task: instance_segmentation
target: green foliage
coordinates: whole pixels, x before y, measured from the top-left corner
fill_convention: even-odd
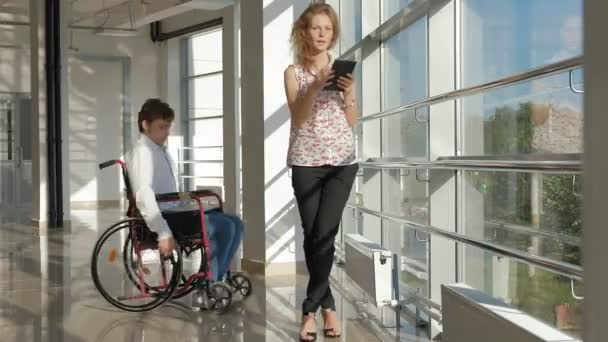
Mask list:
[[[479,174],[474,181],[479,183],[478,188],[484,193],[485,213],[486,219],[494,219],[522,225],[530,225],[532,221],[531,204],[531,174],[499,172]],[[528,274],[528,265],[517,263],[511,272],[516,283],[510,285],[516,292],[511,295],[517,300],[516,305],[531,314],[551,322],[553,318],[553,306],[560,303],[574,304],[579,311],[581,303],[573,299],[569,281],[560,276],[542,271],[532,275]],[[484,123],[484,143],[486,155],[526,154],[535,152],[532,142],[535,128],[531,119],[532,102],[520,103],[518,109],[507,106],[497,108],[492,118]],[[542,175],[542,208],[540,222],[542,229],[580,237],[581,233],[581,205],[579,184],[573,184],[573,175]],[[580,248],[564,244],[544,238],[541,243],[543,255],[579,265],[582,258]],[[504,244],[512,245],[521,250],[526,250],[532,239],[524,235],[516,234],[517,239],[508,234]]]

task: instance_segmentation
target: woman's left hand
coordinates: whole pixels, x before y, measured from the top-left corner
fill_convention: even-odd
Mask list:
[[[354,78],[352,74],[346,74],[347,77],[341,76],[338,80],[338,87],[342,90],[343,90],[345,95],[352,95],[354,92],[356,83]]]

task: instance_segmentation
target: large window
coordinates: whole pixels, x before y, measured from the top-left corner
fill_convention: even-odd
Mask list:
[[[353,46],[357,42],[361,40],[362,36],[361,18],[362,4],[362,0],[352,0],[350,1],[340,1],[339,5],[340,21],[342,30],[339,42],[341,50],[345,51]]]
[[[187,107],[187,116],[184,122],[187,133],[185,146],[180,154],[183,174],[183,185],[190,190],[213,187],[223,188],[223,87],[222,52],[222,31],[220,27],[197,34],[183,41],[183,55],[186,59],[184,65],[187,65],[184,75],[184,103]]]
[[[382,9],[383,19],[385,21],[397,13],[402,9],[411,3],[414,0],[381,0],[382,5]]]
[[[529,253],[581,266],[581,176],[572,174],[560,174],[468,171],[463,173],[462,204],[464,222],[461,230],[469,236],[484,238],[498,244]],[[462,154],[470,156],[506,156],[510,158],[549,159],[573,157],[582,152],[583,114],[582,95],[576,91],[582,81],[580,70],[535,79],[518,85],[482,93],[462,99]],[[461,87],[473,86],[582,55],[582,0],[548,1],[500,1],[490,5],[487,1],[463,0],[462,5],[462,50]],[[504,259],[480,250],[467,247],[463,249],[462,275],[465,282],[504,300],[537,317],[575,335],[581,334],[582,301],[574,294],[582,288],[581,283],[522,263]]]
[[[459,243],[454,253],[441,254],[444,246],[449,248],[449,241],[415,231],[414,224],[428,225],[523,253],[577,266],[581,266],[581,174],[562,169],[548,172],[537,169],[518,172],[500,165],[488,171],[479,168],[491,161],[525,162],[537,165],[559,161],[581,162],[583,147],[582,68],[566,68],[517,83],[461,96],[454,100],[405,110],[401,108],[455,90],[477,86],[580,57],[582,53],[582,0],[453,0],[420,15],[423,1],[385,0],[374,2],[334,0],[328,2],[340,9],[344,31],[339,49],[341,54],[358,46],[360,92],[363,121],[357,128],[358,153],[362,166],[350,203],[377,212],[398,216],[412,224],[404,224],[350,208],[345,211],[342,227],[344,233],[357,232],[382,244],[401,258],[400,282],[439,303],[440,284],[460,281],[490,294],[574,336],[580,335],[582,311],[581,282],[527,263]],[[417,162],[435,162],[442,157],[464,159],[471,167],[434,171],[410,165]],[[364,37],[376,28],[392,33]],[[395,109],[391,115],[369,120],[364,119]]]

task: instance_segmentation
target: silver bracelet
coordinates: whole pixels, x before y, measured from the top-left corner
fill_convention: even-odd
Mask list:
[[[353,100],[348,103],[347,104],[345,100],[343,108],[344,109],[352,107],[355,107],[356,103],[356,100],[355,99],[351,99]]]

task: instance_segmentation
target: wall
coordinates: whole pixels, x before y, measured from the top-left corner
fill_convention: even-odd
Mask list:
[[[99,171],[97,167],[98,163],[110,159],[123,157],[123,127],[127,138],[124,143],[136,141],[138,136],[137,125],[137,113],[142,104],[147,98],[160,96],[160,79],[158,75],[160,47],[151,42],[147,27],[136,37],[108,37],[98,36],[89,31],[74,30],[68,65],[69,74],[70,121],[69,125],[70,157],[70,175],[69,175],[71,199],[75,207],[88,206],[99,201],[115,201],[122,198],[118,169]],[[127,121],[123,123],[123,97],[126,93],[128,106],[124,110],[127,115]]]
[[[588,342],[598,342],[608,340],[608,330],[605,326],[605,309],[608,305],[608,296],[604,295],[608,284],[608,275],[605,271],[606,267],[606,244],[608,240],[608,230],[603,229],[607,218],[606,211],[606,195],[608,191],[608,182],[606,176],[608,172],[608,156],[605,151],[606,139],[606,132],[608,128],[608,117],[605,112],[608,105],[608,69],[605,64],[608,59],[608,47],[605,43],[605,33],[608,29],[608,22],[605,17],[608,12],[608,3],[601,0],[586,0],[584,16],[585,20],[585,133],[584,217],[584,248],[585,290],[584,330],[584,340]]]
[[[5,26],[0,31],[0,54],[3,58],[0,58],[0,92],[21,92],[30,93],[31,78],[30,57],[31,52],[29,48],[30,34],[29,26]]]
[[[289,138],[290,116],[287,106],[284,91],[283,73],[286,67],[293,63],[293,59],[289,42],[289,34],[293,22],[308,4],[304,1],[273,1],[249,0],[240,2],[241,92],[242,145],[243,179],[243,213],[247,229],[244,245],[244,258],[265,270],[266,274],[295,272],[295,261],[303,261],[301,225],[291,186],[290,172],[285,163]]]

